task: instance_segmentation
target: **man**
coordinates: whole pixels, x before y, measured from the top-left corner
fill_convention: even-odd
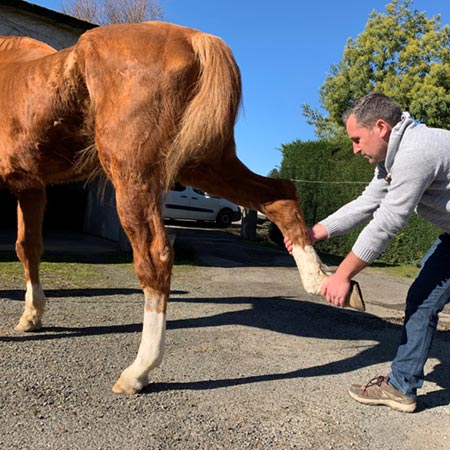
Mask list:
[[[402,113],[398,106],[388,97],[379,93],[372,93],[358,100],[344,115],[347,133],[352,141],[354,154],[363,156],[376,166],[374,178],[358,198],[344,206],[309,230],[312,243],[327,238],[347,233],[367,222],[350,252],[322,287],[322,293],[330,303],[341,307],[350,289],[350,280],[379,256],[393,237],[403,228],[414,211],[446,232],[437,240],[424,259],[421,271],[411,286],[407,295],[405,317],[400,345],[388,376],[377,376],[364,386],[352,385],[348,393],[360,403],[384,405],[405,412],[413,412],[416,407],[416,393],[423,383],[425,365],[438,321],[438,315],[450,298],[450,233],[450,195],[450,131],[429,128],[414,122],[408,113]],[[292,245],[289,239],[285,238],[286,248],[291,251]]]

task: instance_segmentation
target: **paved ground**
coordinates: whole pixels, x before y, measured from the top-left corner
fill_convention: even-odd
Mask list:
[[[410,416],[384,408],[360,406],[347,396],[347,386],[387,371],[399,338],[402,303],[410,281],[385,276],[375,271],[367,271],[359,277],[368,307],[368,313],[337,309],[304,292],[291,258],[285,251],[251,244],[217,230],[176,229],[176,246],[195,255],[196,266],[175,266],[169,314],[165,362],[152,373],[152,383],[139,395],[128,397],[114,395],[110,389],[121,369],[131,362],[139,344],[142,313],[142,296],[128,264],[111,264],[109,243],[94,239],[73,242],[85,257],[92,249],[96,254],[109,253],[108,257],[97,259],[78,286],[66,279],[47,280],[48,309],[43,332],[23,335],[11,330],[20,313],[23,292],[16,280],[3,276],[0,294],[0,449],[149,449],[153,450],[228,449],[336,449],[413,450],[450,448],[450,381],[448,313],[443,314],[442,329],[437,334],[426,370],[426,383],[421,392],[418,411]],[[49,240],[48,247],[55,255],[61,250],[61,241]]]

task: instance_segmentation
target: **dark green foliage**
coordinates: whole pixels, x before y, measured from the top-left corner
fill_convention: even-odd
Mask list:
[[[273,168],[267,175],[267,177],[272,178],[276,178],[274,179],[280,178],[279,171],[277,168]]]
[[[295,180],[299,194],[301,207],[304,213],[306,223],[311,226],[335,211],[341,206],[357,197],[372,178],[374,169],[365,159],[353,155],[351,143],[347,140],[333,142],[323,141],[296,141],[289,144],[282,145],[283,158],[280,170],[280,177]],[[379,260],[388,263],[417,263],[441,231],[414,215],[408,225],[390,244]],[[349,252],[360,230],[356,230],[349,235],[326,240],[317,244],[317,248],[322,252],[342,256]]]

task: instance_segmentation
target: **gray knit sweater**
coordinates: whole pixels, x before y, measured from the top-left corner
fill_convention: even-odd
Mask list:
[[[450,233],[450,131],[431,128],[416,124],[408,113],[404,113],[401,121],[392,129],[385,161],[377,165],[373,179],[360,196],[320,222],[327,230],[330,237],[341,235],[351,231],[364,223],[368,222],[355,243],[352,250],[363,261],[371,263],[382,253],[391,239],[403,228],[414,211],[427,220]]]

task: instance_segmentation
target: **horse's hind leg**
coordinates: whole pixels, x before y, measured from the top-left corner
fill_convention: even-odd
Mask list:
[[[133,250],[134,266],[139,282],[144,293],[144,314],[142,336],[138,353],[134,361],[128,368],[124,370],[113,388],[113,392],[131,394],[138,392],[148,384],[148,373],[162,362],[164,351],[166,320],[166,307],[170,291],[170,278],[173,261],[173,251],[166,233],[160,211],[161,207],[161,196],[159,184],[150,185],[143,181],[123,180],[118,180],[113,177],[116,193],[117,210],[122,224],[129,238]]]
[[[264,177],[256,174],[249,170],[235,155],[234,141],[228,147],[224,149],[221,158],[209,160],[194,166],[183,168],[179,174],[179,181],[187,185],[193,185],[207,192],[227,199],[245,207],[258,210],[266,214],[269,219],[277,224],[285,236],[289,236],[293,242],[304,247],[310,244],[306,226],[300,209],[295,186],[291,181]]]
[[[308,235],[308,229],[304,221],[302,212],[299,206],[295,185],[291,181],[262,177],[250,171],[235,155],[233,141],[229,146],[224,148],[220,158],[210,158],[199,164],[183,168],[179,174],[179,181],[185,184],[191,184],[201,189],[232,201],[242,206],[263,211],[271,221],[277,224],[284,236],[289,236],[293,244],[293,252],[305,290],[312,294],[319,294],[323,283],[328,275],[325,268],[320,261],[312,245]]]
[[[16,243],[16,253],[23,266],[26,283],[25,306],[24,311],[15,329],[19,331],[32,331],[41,328],[41,319],[45,308],[46,300],[40,283],[39,274],[39,270],[40,258],[43,250],[42,235],[42,225],[44,214],[46,197],[45,196],[45,188],[21,191],[16,194],[18,201],[17,213],[18,225],[18,231]]]

